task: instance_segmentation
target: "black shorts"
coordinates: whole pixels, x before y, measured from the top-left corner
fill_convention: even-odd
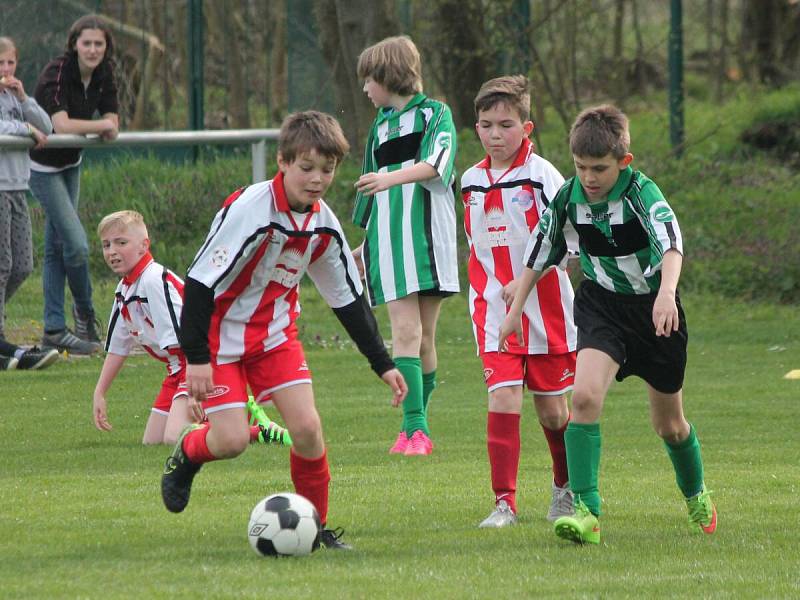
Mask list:
[[[457,294],[457,292],[447,291],[440,290],[438,287],[424,290],[417,292],[419,296],[432,297],[437,297],[446,298]]]
[[[574,304],[574,320],[578,330],[577,351],[591,347],[607,354],[621,366],[615,378],[620,381],[630,375],[637,375],[658,391],[664,393],[674,393],[682,389],[687,357],[686,351],[688,337],[685,316],[677,292],[676,301],[679,317],[679,328],[668,337],[655,335],[655,327],[652,321],[653,305],[657,294],[637,295],[622,294],[609,291],[592,281],[584,280],[577,289]]]

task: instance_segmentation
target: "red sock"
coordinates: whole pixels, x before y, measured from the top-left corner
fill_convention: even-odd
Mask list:
[[[211,426],[207,425],[192,431],[184,438],[182,446],[185,455],[192,463],[201,464],[212,461],[217,460],[217,457],[212,454],[207,445],[206,438]]]
[[[517,509],[515,497],[517,476],[520,452],[519,414],[489,412],[487,423],[487,444],[491,473],[492,487],[496,497],[496,501],[505,500],[516,514]]]
[[[254,443],[258,441],[258,437],[260,432],[260,429],[258,425],[252,425],[254,426],[250,426],[250,443]]]
[[[571,417],[571,413],[567,420],[561,428],[557,430],[551,430],[542,425],[542,429],[548,443],[553,463],[553,473],[555,486],[564,487],[569,480],[566,455],[566,449],[564,441],[564,434]]]
[[[316,459],[309,459],[299,456],[292,450],[290,454],[290,467],[292,480],[297,493],[307,498],[316,508],[323,526],[327,520],[330,473],[326,452]]]

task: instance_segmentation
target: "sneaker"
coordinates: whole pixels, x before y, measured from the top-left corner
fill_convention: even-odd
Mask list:
[[[344,534],[344,530],[340,527],[339,528],[333,529],[323,528],[320,533],[320,543],[326,548],[340,550],[353,550],[352,546],[341,541],[341,539]]]
[[[12,370],[16,368],[18,364],[18,360],[14,357],[10,357],[0,356],[0,370]]]
[[[292,446],[292,441],[288,430],[280,426],[269,418],[264,410],[255,400],[253,396],[248,396],[247,408],[249,415],[249,423],[251,426],[255,424],[259,426],[260,432],[258,438],[258,442],[264,444],[275,444],[287,446]]]
[[[689,513],[689,522],[693,528],[696,524],[698,530],[710,535],[715,532],[717,524],[717,514],[716,509],[710,497],[712,491],[706,491],[705,486],[700,493],[686,500]]]
[[[394,445],[390,448],[389,453],[396,454],[404,454],[407,448],[409,443],[409,439],[405,431],[401,431],[398,435]]]
[[[161,483],[162,500],[168,510],[175,513],[182,512],[188,504],[193,478],[203,465],[192,463],[185,455],[182,448],[183,439],[192,431],[201,428],[200,424],[190,424],[182,431],[172,452],[166,461]]]
[[[573,499],[573,495],[567,483],[564,487],[559,487],[553,482],[552,489],[552,495],[550,508],[546,518],[550,521],[554,521],[563,516],[570,516],[574,514]]]
[[[509,505],[505,500],[500,500],[497,504],[495,510],[485,519],[479,524],[478,528],[499,528],[516,525],[518,521],[517,517]]]
[[[430,455],[433,448],[433,444],[429,437],[421,429],[414,432],[409,440],[408,445],[403,454],[407,456],[416,455]]]
[[[88,355],[96,353],[101,350],[101,344],[98,342],[90,342],[83,340],[78,337],[70,330],[67,328],[59,332],[50,334],[45,333],[42,338],[41,346],[43,350],[55,349],[77,355]]]
[[[46,368],[58,360],[60,355],[58,350],[54,348],[48,349],[43,349],[35,346],[25,352],[19,360],[17,367],[18,369],[33,370]]]
[[[102,328],[100,323],[93,312],[87,316],[83,316],[78,312],[77,308],[73,305],[73,316],[75,324],[75,335],[81,340],[92,343],[101,344],[101,340],[97,331]]]
[[[599,544],[600,540],[600,531],[599,522],[596,516],[590,512],[583,502],[579,500],[575,508],[575,513],[570,516],[563,516],[557,519],[554,524],[554,531],[558,537],[582,544],[586,543]]]

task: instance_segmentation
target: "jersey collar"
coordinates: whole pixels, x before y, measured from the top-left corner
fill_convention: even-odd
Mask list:
[[[524,165],[533,149],[533,145],[529,138],[524,138],[520,147],[511,165],[506,170],[506,172],[521,166]],[[491,157],[487,154],[485,158],[475,166],[476,168],[483,169],[491,169]]]
[[[633,177],[633,168],[628,165],[625,169],[621,170],[616,182],[608,194],[605,202],[608,202],[620,200],[630,185]],[[576,180],[573,186],[570,202],[574,204],[590,204],[576,175]]]
[[[142,256],[130,273],[123,278],[123,283],[126,285],[131,285],[137,280],[145,269],[153,262],[153,258],[150,252],[148,252]]]
[[[398,111],[390,107],[382,107],[378,110],[377,123],[381,123],[392,117],[403,113],[420,104],[428,98],[422,93],[416,93],[402,109]]]
[[[280,211],[290,213],[299,211],[294,211],[288,203],[288,199],[286,195],[284,183],[284,175],[282,171],[279,171],[273,179],[272,182],[273,195],[277,209]],[[308,212],[315,213],[320,211],[320,205],[319,201],[315,201]]]

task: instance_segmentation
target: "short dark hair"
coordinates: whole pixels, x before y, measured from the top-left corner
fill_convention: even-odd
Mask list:
[[[278,151],[285,162],[292,163],[300,154],[314,150],[324,156],[336,159],[337,165],[349,150],[349,145],[337,120],[331,115],[317,111],[305,111],[291,114],[285,118],[280,128],[278,144]]]
[[[530,108],[531,100],[528,79],[522,75],[514,75],[495,78],[484,82],[474,100],[474,105],[476,117],[480,118],[479,112],[489,110],[498,104],[503,104],[516,111],[522,122],[527,122],[530,118]]]
[[[418,49],[410,37],[403,35],[387,38],[363,50],[358,58],[357,69],[357,74],[360,79],[365,79],[369,77],[392,93],[407,96],[422,92],[421,60]]]
[[[629,151],[630,143],[629,122],[625,114],[618,108],[610,104],[606,104],[586,109],[580,113],[573,124],[570,133],[570,145],[571,153],[575,156],[602,158],[610,153],[617,159],[623,158]]]
[[[104,56],[104,60],[113,60],[114,46],[113,36],[107,21],[99,15],[94,14],[90,14],[79,18],[74,22],[70,28],[66,44],[66,53],[76,53],[76,43],[82,32],[87,29],[94,29],[101,30],[105,36],[106,44],[106,48]]]

